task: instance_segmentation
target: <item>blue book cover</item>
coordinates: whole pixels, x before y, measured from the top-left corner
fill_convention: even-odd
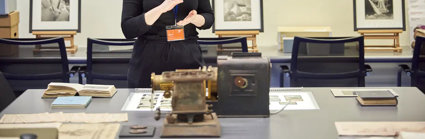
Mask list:
[[[51,108],[86,108],[87,106],[91,101],[92,97],[90,96],[64,96],[62,97],[57,97],[53,102],[51,106],[53,107]]]

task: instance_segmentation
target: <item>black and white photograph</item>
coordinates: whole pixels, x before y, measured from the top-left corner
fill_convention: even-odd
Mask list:
[[[393,19],[393,0],[365,0],[365,16],[367,20],[384,19]]]
[[[218,31],[234,31],[249,30],[253,31],[257,30],[263,32],[263,0],[212,0],[212,5],[214,12],[215,21],[213,25],[213,32]]]
[[[389,29],[400,29],[405,30],[405,0],[353,0],[354,4],[353,12],[354,22],[354,31],[361,30]]]
[[[224,0],[224,6],[223,10],[224,14],[224,21],[250,21],[252,20],[251,9],[251,0]]]
[[[30,32],[35,31],[75,31],[80,32],[81,23],[80,18],[81,20],[81,0],[30,0]]]
[[[42,21],[69,21],[70,8],[70,4],[69,0],[42,0],[41,3],[42,6],[41,11],[42,16],[41,14]]]

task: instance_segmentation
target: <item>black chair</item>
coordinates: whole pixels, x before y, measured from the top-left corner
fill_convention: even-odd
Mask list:
[[[420,36],[416,37],[415,45],[413,54],[412,63],[411,62],[412,67],[411,70],[409,66],[404,64],[400,65],[399,64],[400,70],[398,72],[397,85],[401,87],[401,73],[404,72],[411,76],[411,86],[414,86],[418,88],[423,92],[425,92],[425,37],[421,37]]]
[[[133,49],[134,39],[100,39],[88,38],[87,43],[87,67],[80,67],[80,83],[82,83],[82,78],[86,77],[86,83],[91,84],[107,84],[114,85],[119,88],[128,88],[127,77],[128,69]]]
[[[217,56],[220,55],[231,55],[232,52],[248,52],[247,40],[246,37],[226,37],[222,38],[199,38],[198,41],[202,51],[204,60],[207,65],[210,65],[215,66],[217,63]]]
[[[47,38],[43,39],[0,39],[0,70],[8,81],[17,96],[18,96],[27,89],[45,89],[50,82],[69,82],[69,73],[68,62],[64,40],[63,38]],[[48,48],[52,48],[48,52]],[[42,47],[44,49],[38,49]]]
[[[15,100],[16,97],[14,93],[6,79],[3,75],[1,71],[0,73],[0,112],[4,109],[11,103]]]
[[[286,66],[282,66],[281,81],[281,86],[283,87],[284,74],[289,74],[290,78],[290,86],[295,87],[361,87],[365,86],[365,77],[367,72],[373,71],[369,65],[365,65],[364,58],[364,37],[352,37],[354,38],[345,37],[309,38],[295,37],[292,53],[291,70]]]

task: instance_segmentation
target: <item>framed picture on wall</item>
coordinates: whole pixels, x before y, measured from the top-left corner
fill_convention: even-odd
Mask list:
[[[251,30],[258,30],[263,33],[263,7],[262,9],[263,4],[262,0],[212,0],[212,4],[215,16],[215,22],[213,28],[213,32],[218,31],[230,31]]]
[[[81,28],[81,0],[30,0],[30,33],[34,31],[75,31],[80,32]]]
[[[360,30],[391,29],[401,29],[405,30],[405,7],[404,0],[354,0],[354,31]]]

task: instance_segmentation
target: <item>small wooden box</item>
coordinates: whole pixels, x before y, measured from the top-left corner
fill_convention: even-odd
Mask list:
[[[18,25],[19,21],[19,12],[17,11],[13,11],[15,12],[11,12],[8,16],[0,16],[0,28],[3,28],[10,27]]]
[[[17,11],[13,11],[15,12],[11,12],[9,15],[5,16],[0,16],[0,38],[18,38],[19,36],[18,28],[19,20],[19,12]],[[7,45],[1,45],[0,43],[0,56],[11,56],[18,55],[19,53],[19,49],[17,46]]]
[[[0,27],[0,38],[17,38],[19,37],[18,26],[19,25],[16,25],[12,27]]]
[[[19,12],[17,11],[15,11],[6,16],[0,16],[0,38],[18,38],[19,36],[18,26],[19,22]]]

